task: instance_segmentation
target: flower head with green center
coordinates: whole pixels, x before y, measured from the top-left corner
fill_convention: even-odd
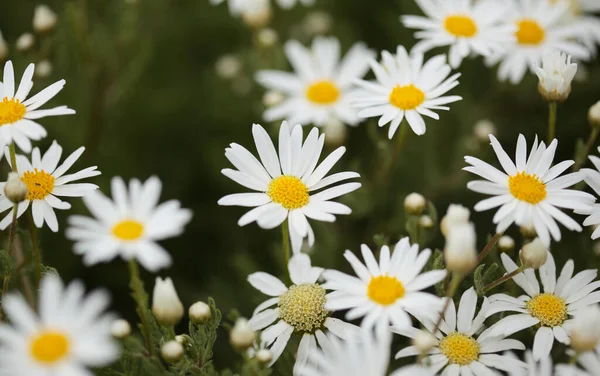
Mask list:
[[[464,160],[470,165],[463,169],[485,179],[468,182],[467,187],[476,192],[493,196],[479,202],[474,209],[480,211],[500,207],[493,219],[497,233],[502,233],[513,223],[522,226],[532,224],[544,246],[549,247],[552,238],[556,241],[561,240],[561,233],[557,221],[571,231],[582,231],[581,226],[568,215],[562,212],[559,208],[588,212],[595,200],[593,196],[584,192],[567,189],[584,179],[585,172],[563,174],[575,161],[564,161],[552,166],[558,143],[556,139],[547,147],[544,142],[538,143],[537,136],[528,156],[526,141],[524,135],[519,135],[516,148],[515,163],[508,155],[495,137],[490,135],[491,145],[502,167],[502,171],[477,158],[467,156]]]
[[[273,355],[272,364],[277,360],[285,348],[290,338],[294,333],[302,337],[300,343],[293,374],[306,365],[309,352],[316,350],[318,345],[328,348],[330,344],[325,333],[329,332],[343,339],[347,339],[357,332],[359,328],[329,316],[331,312],[325,308],[328,299],[324,288],[317,282],[323,271],[323,268],[313,267],[309,256],[303,253],[293,255],[288,264],[289,275],[293,284],[289,287],[272,275],[262,272],[253,273],[247,278],[251,285],[263,293],[272,297],[257,307],[249,323],[255,332],[261,330],[261,344],[267,347]]]
[[[113,338],[109,329],[115,319],[114,315],[103,313],[109,304],[109,295],[103,291],[95,291],[84,297],[82,284],[78,281],[65,286],[57,275],[50,273],[42,279],[38,299],[39,315],[32,309],[21,295],[8,295],[3,298],[2,306],[8,320],[0,324],[0,373],[4,375],[63,375],[66,369],[75,375],[87,375],[91,372],[88,368],[107,366],[119,358],[120,346]]]
[[[128,188],[121,177],[113,177],[111,184],[113,200],[97,191],[82,198],[95,219],[77,215],[69,217],[70,226],[66,231],[66,236],[76,242],[74,248],[75,253],[82,254],[84,263],[88,265],[109,261],[118,256],[126,260],[135,259],[145,268],[150,271],[156,271],[171,264],[171,258],[168,252],[159,245],[158,241],[180,235],[183,231],[186,224],[191,220],[192,212],[188,209],[181,208],[180,201],[172,200],[158,204],[163,183],[155,176],[142,183],[137,179],[131,179]]]

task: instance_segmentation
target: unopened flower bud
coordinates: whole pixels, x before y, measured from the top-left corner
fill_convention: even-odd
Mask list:
[[[35,75],[40,78],[44,78],[48,77],[52,74],[53,68],[52,63],[47,60],[43,60],[36,64]]]
[[[600,100],[590,107],[590,108],[588,112],[588,118],[589,124],[593,127],[600,127]]]
[[[538,269],[546,263],[547,257],[547,250],[539,238],[535,238],[531,243],[524,245],[520,252],[520,257],[522,264],[525,268],[529,268]]]
[[[259,349],[254,357],[260,362],[264,364],[271,362],[272,358],[273,358],[272,353],[270,350],[266,349]]]
[[[330,118],[324,125],[325,142],[329,145],[339,145],[343,144],[346,140],[347,134],[347,128],[345,124],[341,120],[337,118]]]
[[[476,237],[475,228],[472,223],[464,223],[462,224],[456,224],[450,227],[446,237],[446,243],[444,251],[444,257],[446,266],[449,271],[461,274],[466,274],[472,271],[476,266],[478,262],[478,257],[476,247]]]
[[[490,134],[494,135],[497,131],[496,127],[493,122],[487,119],[482,119],[477,122],[474,127],[474,132],[477,139],[481,142],[487,143],[489,140],[489,136]]]
[[[8,178],[4,186],[4,193],[7,198],[13,203],[19,203],[25,200],[27,196],[28,192],[27,186],[19,177],[18,173],[14,172],[10,172],[8,175]]]
[[[232,55],[224,55],[218,59],[215,65],[215,68],[218,76],[224,79],[230,79],[234,78],[239,75],[242,68],[242,64],[240,60],[236,56]]]
[[[7,55],[8,57],[9,48],[7,43],[3,37],[1,31],[0,34],[0,61],[6,59]]]
[[[276,31],[274,29],[270,28],[265,28],[260,31],[257,36],[257,39],[261,47],[267,48],[271,47],[276,44],[278,39],[278,35]]]
[[[596,348],[600,340],[600,309],[598,305],[592,305],[581,309],[581,310],[576,313],[569,330],[569,334],[571,339],[571,347],[579,353],[590,351]]]
[[[433,219],[428,215],[424,215],[419,218],[419,226],[423,228],[428,229],[432,228],[434,225]]]
[[[191,321],[195,324],[203,324],[207,322],[211,317],[211,310],[209,306],[205,303],[200,300],[189,307],[188,313]]]
[[[186,346],[185,345],[191,342],[191,337],[188,335],[185,334],[181,335],[177,335],[175,336],[175,340],[182,345]]]
[[[39,5],[35,8],[33,22],[33,29],[40,33],[44,33],[49,31],[53,29],[57,22],[57,16],[47,5],[41,4],[43,5]]]
[[[280,92],[274,91],[267,91],[263,96],[263,104],[267,107],[272,107],[277,105],[281,103],[286,98]]]
[[[247,319],[243,318],[238,318],[235,324],[230,333],[230,342],[237,350],[243,351],[247,349],[252,346],[256,338],[256,333],[249,324]]]
[[[164,326],[172,326],[178,323],[184,315],[184,309],[183,305],[179,299],[171,278],[162,279],[157,276],[153,292],[153,297],[152,312],[157,322]]]
[[[448,209],[446,214],[443,218],[441,222],[440,227],[441,231],[444,236],[448,236],[449,228],[455,225],[459,225],[469,223],[470,211],[465,207],[459,204],[451,204]]]
[[[27,51],[32,48],[35,42],[34,34],[30,33],[25,33],[20,36],[17,39],[15,43],[16,49],[22,52],[23,52]]]
[[[532,239],[536,237],[537,233],[533,224],[528,224],[526,225],[521,225],[520,228],[520,232],[525,238]]]
[[[304,20],[303,25],[304,32],[308,35],[311,36],[327,34],[332,26],[332,17],[328,13],[321,11],[315,11],[308,14]]]
[[[412,340],[412,345],[422,354],[426,354],[431,349],[438,344],[437,338],[431,334],[423,331],[419,331]]]
[[[427,202],[423,195],[416,193],[412,193],[405,197],[404,204],[404,208],[407,213],[413,215],[421,215],[426,206]]]
[[[571,84],[577,71],[577,64],[571,62],[571,56],[554,49],[543,53],[541,66],[535,67],[535,71],[539,79],[538,89],[543,98],[549,102],[562,102],[567,99],[571,91]]]
[[[183,357],[184,353],[184,349],[182,345],[174,339],[165,343],[161,347],[161,355],[163,359],[167,362],[172,364],[176,363]]]
[[[515,244],[514,240],[511,236],[503,235],[498,241],[498,246],[501,252],[510,252],[514,250]]]
[[[123,319],[116,319],[111,325],[110,330],[111,334],[114,338],[121,339],[125,338],[131,334],[131,327],[129,323],[129,322]]]
[[[255,4],[249,9],[242,11],[242,20],[250,27],[258,29],[263,27],[267,25],[271,19],[272,13],[269,1],[267,0],[255,0]]]

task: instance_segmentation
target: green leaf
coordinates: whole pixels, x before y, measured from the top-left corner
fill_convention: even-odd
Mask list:
[[[484,269],[486,264],[482,263],[475,269],[474,274],[474,286],[476,291],[479,296],[483,296],[483,289],[485,285],[484,278]]]

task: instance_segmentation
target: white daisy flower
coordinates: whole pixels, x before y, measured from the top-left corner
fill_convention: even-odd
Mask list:
[[[111,182],[112,200],[99,192],[95,192],[83,198],[85,204],[95,218],[76,215],[68,217],[69,226],[66,231],[67,238],[75,241],[74,252],[83,255],[83,261],[87,266],[102,262],[107,262],[120,255],[125,260],[135,259],[148,270],[154,272],[171,265],[171,256],[157,241],[177,236],[184,232],[184,227],[192,218],[191,210],[182,208],[179,200],[171,200],[158,204],[162,187],[161,181],[156,177],[151,177],[144,184],[136,179],[131,179],[128,190],[122,178],[114,177]]]
[[[325,177],[345,152],[345,147],[339,147],[317,166],[324,144],[324,134],[319,135],[318,129],[313,127],[303,144],[303,129],[301,125],[297,125],[290,130],[285,120],[279,129],[279,154],[266,131],[259,124],[254,124],[252,131],[260,161],[245,148],[235,143],[225,150],[225,156],[238,170],[224,169],[223,174],[243,186],[260,193],[242,193],[225,196],[218,201],[219,205],[255,207],[240,218],[237,225],[244,226],[255,221],[262,229],[273,229],[288,220],[292,246],[295,253],[299,252],[302,244],[302,239],[308,236],[309,246],[314,245],[314,233],[306,217],[316,220],[330,222],[336,221],[335,215],[350,214],[352,210],[345,205],[330,200],[360,188],[361,184],[356,182],[343,184],[314,193],[326,187],[344,180],[361,177],[357,172],[341,172]]]
[[[26,375],[79,376],[91,376],[95,373],[87,369],[109,365],[118,358],[120,350],[110,331],[110,327],[115,319],[114,315],[103,313],[109,304],[109,297],[106,292],[97,290],[84,297],[84,286],[79,282],[74,282],[65,287],[59,277],[54,274],[47,274],[42,281],[39,296],[39,316],[31,308],[21,295],[7,295],[1,304],[11,324],[0,322],[0,376]]]
[[[417,0],[416,2],[427,17],[409,15],[400,17],[406,28],[420,29],[414,36],[421,40],[412,48],[416,52],[424,53],[436,47],[450,46],[448,55],[450,64],[455,69],[461,65],[462,60],[471,54],[490,56],[493,52],[502,53],[508,44],[514,41],[514,33],[517,28],[513,25],[504,23],[509,10],[503,2],[492,1],[432,0]]]
[[[18,175],[27,187],[28,192],[26,199],[18,204],[17,217],[21,216],[31,204],[33,218],[36,227],[41,228],[45,222],[53,232],[58,232],[58,221],[54,209],[67,210],[71,208],[70,204],[56,197],[82,197],[88,195],[98,188],[96,184],[84,183],[69,184],[75,181],[99,175],[102,173],[97,170],[97,166],[92,166],[71,174],[64,174],[74,165],[86,148],[81,147],[68,156],[60,166],[59,162],[62,154],[62,148],[55,140],[42,157],[38,147],[34,148],[31,155],[31,163],[26,156],[17,154],[16,158]],[[4,183],[0,183],[0,213],[13,208],[13,204],[4,194]],[[12,210],[0,221],[0,229],[5,230],[12,222]],[[6,158],[12,166],[7,147],[5,150]]]
[[[210,0],[211,5],[218,5],[226,1],[228,2],[229,9],[231,14],[235,16],[238,16],[244,13],[256,11],[262,9],[265,5],[270,6],[269,0]],[[277,0],[277,4],[282,8],[287,9],[294,7],[297,2],[305,6],[310,6],[314,4],[314,0]]]
[[[488,59],[488,64],[493,65],[500,62],[498,70],[498,78],[502,81],[510,80],[512,84],[518,84],[523,78],[528,69],[535,74],[535,67],[539,65],[544,51],[550,49],[556,49],[567,53],[580,60],[586,60],[591,56],[588,49],[573,39],[579,35],[579,27],[571,23],[564,24],[560,21],[569,11],[569,3],[564,1],[544,0],[531,1],[527,0],[506,0],[512,12],[506,18],[506,22],[517,26],[515,41],[509,45],[504,53],[495,54]]]
[[[519,135],[516,151],[515,165],[494,136],[490,134],[490,141],[504,172],[474,157],[466,156],[465,160],[470,166],[462,169],[487,179],[468,182],[467,187],[476,192],[494,196],[479,202],[474,208],[478,212],[500,207],[492,220],[497,226],[496,233],[503,233],[513,222],[520,226],[533,224],[540,239],[547,248],[550,244],[550,234],[555,241],[561,240],[561,233],[556,221],[573,231],[582,231],[581,226],[569,216],[557,208],[580,210],[589,210],[589,206],[595,201],[593,196],[584,192],[566,189],[580,182],[584,177],[584,173],[577,172],[558,177],[576,162],[570,160],[559,163],[551,168],[558,142],[555,138],[548,148],[543,141],[538,144],[537,136],[528,158],[526,141],[524,135]]]
[[[414,52],[409,56],[404,46],[398,46],[396,56],[386,51],[382,51],[382,64],[370,58],[370,64],[377,81],[355,80],[355,84],[364,89],[363,94],[358,94],[353,102],[357,108],[362,109],[357,115],[362,118],[379,117],[378,125],[381,127],[391,122],[387,137],[392,138],[404,118],[417,135],[423,135],[426,130],[424,116],[439,120],[439,115],[431,110],[450,110],[444,105],[461,100],[461,96],[442,96],[459,84],[458,79],[460,72],[449,77],[452,68],[446,63],[446,55],[435,56],[424,63],[424,54]]]
[[[443,375],[458,375],[462,376],[477,375],[497,375],[496,369],[508,372],[518,372],[526,367],[525,363],[511,356],[499,353],[499,352],[513,349],[524,351],[525,347],[520,341],[490,334],[493,327],[481,332],[490,304],[485,298],[479,313],[475,316],[477,301],[477,295],[473,287],[462,295],[457,311],[452,299],[444,315],[443,319],[435,335],[440,342],[428,352],[427,360],[432,370],[437,374],[444,368]],[[411,327],[404,328],[393,328],[393,332],[412,338],[420,334],[421,330]],[[396,358],[419,355],[419,350],[414,346],[409,346],[396,354]],[[422,322],[428,332],[433,333],[435,329],[435,322],[431,320],[423,320]]]
[[[576,372],[570,374],[565,372],[557,375],[562,376],[592,376],[597,375],[598,371],[600,368],[600,346],[595,350],[582,353],[577,356],[577,363],[584,369],[575,368],[575,366],[571,366],[570,370],[573,372],[573,368]],[[566,367],[563,365],[558,365],[557,367]]]
[[[597,45],[600,44],[600,18],[595,14],[600,13],[600,3],[596,0],[566,0],[570,5],[568,15],[562,21],[578,27],[579,31],[578,39],[594,54],[597,54]]]
[[[554,376],[554,366],[552,360],[550,356],[543,357],[540,361],[536,361],[533,357],[531,350],[527,350],[524,355],[527,368],[525,369],[519,369],[508,373],[509,376]],[[510,351],[505,354],[515,359],[518,359],[516,355]],[[569,376],[575,376],[574,374]]]
[[[533,269],[527,269],[512,278],[515,283],[524,290],[527,295],[516,298],[503,294],[495,294],[490,297],[490,302],[495,303],[493,308],[488,315],[498,312],[513,311],[519,314],[507,316],[493,326],[492,335],[509,335],[533,326],[540,326],[536,331],[533,346],[533,357],[537,361],[550,354],[555,339],[564,344],[570,344],[570,338],[565,330],[570,324],[573,316],[581,309],[590,305],[600,302],[600,281],[594,281],[597,275],[597,270],[593,269],[583,271],[573,276],[574,264],[572,260],[568,261],[563,268],[557,281],[556,268],[552,254],[548,252],[547,262],[539,269],[539,275],[545,292],[540,292],[540,286]],[[506,254],[502,253],[501,260],[508,274],[519,268]]]
[[[340,41],[333,37],[318,37],[313,40],[311,50],[307,49],[297,41],[288,41],[285,45],[285,52],[296,74],[281,71],[269,70],[259,71],[256,76],[257,81],[268,89],[284,93],[288,97],[282,103],[268,109],[264,113],[265,121],[287,120],[292,124],[313,124],[320,127],[330,121],[339,120],[349,125],[357,125],[360,120],[355,109],[351,107],[351,98],[356,94],[356,90],[353,86],[353,81],[363,77],[369,69],[368,59],[376,55],[362,43],[355,43],[344,58],[340,61]]]
[[[310,352],[317,348],[317,343],[324,348],[332,346],[325,333],[330,332],[343,339],[348,339],[357,334],[360,328],[328,316],[332,313],[323,307],[328,300],[325,289],[317,282],[324,269],[311,266],[311,261],[308,255],[300,253],[293,256],[288,263],[288,267],[290,278],[293,284],[289,288],[277,278],[267,273],[257,272],[249,275],[248,280],[251,285],[263,293],[272,297],[259,305],[255,310],[249,323],[254,330],[263,330],[260,339],[272,353],[271,365],[278,359],[284,350],[293,332],[302,335],[294,368],[294,375],[306,365]],[[268,308],[276,305],[276,308]]]
[[[351,265],[357,277],[351,276],[335,270],[327,270],[322,274],[326,280],[324,288],[335,291],[329,293],[325,308],[332,311],[349,309],[345,319],[354,320],[364,316],[361,327],[369,329],[375,326],[379,329],[386,329],[390,324],[399,327],[411,327],[411,320],[408,313],[416,317],[428,317],[434,320],[442,308],[444,300],[434,295],[421,291],[443,280],[447,274],[446,270],[435,270],[420,274],[431,255],[431,251],[427,249],[420,252],[417,243],[411,246],[408,237],[397,242],[392,255],[388,246],[382,246],[378,263],[372,252],[366,244],[361,246],[362,254],[365,264],[361,263],[351,251],[345,251],[344,256]]]
[[[585,182],[594,190],[597,195],[600,195],[600,158],[591,154],[588,158],[593,164],[595,169],[590,169],[586,168],[581,170],[585,175],[584,176]],[[600,204],[593,204],[588,207],[587,210],[582,210],[578,213],[589,215],[583,223],[586,226],[595,226],[600,224]],[[591,238],[596,239],[600,238],[600,226],[593,231]],[[600,153],[600,146],[598,150]]]
[[[45,117],[74,114],[74,110],[61,106],[50,109],[39,109],[62,90],[67,81],[61,80],[49,86],[35,95],[27,99],[33,85],[34,64],[30,64],[25,71],[17,88],[16,84],[12,62],[8,61],[4,66],[3,82],[0,82],[0,133],[0,150],[4,150],[5,147],[13,142],[23,151],[28,153],[32,150],[31,140],[38,141],[47,135],[46,130],[34,120]]]

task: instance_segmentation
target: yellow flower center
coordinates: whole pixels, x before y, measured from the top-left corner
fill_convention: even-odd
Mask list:
[[[369,283],[368,288],[368,295],[371,300],[382,305],[389,305],[395,303],[397,299],[402,298],[405,293],[405,289],[402,283],[394,277],[385,275],[383,276],[373,277]]]
[[[279,298],[278,306],[280,310],[279,317],[294,328],[297,332],[313,332],[322,328],[329,313],[323,307],[326,300],[326,291],[319,284],[303,284],[301,285],[293,285],[283,294]]]
[[[400,86],[398,85],[393,89],[389,99],[392,104],[397,107],[403,110],[412,110],[416,108],[424,102],[425,98],[424,92],[419,89],[412,84],[407,86]]]
[[[122,240],[128,241],[132,241],[137,239],[141,237],[144,230],[144,226],[140,222],[133,220],[123,220],[115,225],[112,230],[114,236]]]
[[[477,32],[477,26],[471,17],[464,15],[451,15],[445,19],[444,24],[445,27],[448,32],[458,37],[473,37]]]
[[[4,97],[0,103],[0,126],[13,123],[23,118],[26,112],[26,107],[20,103],[18,99],[9,99]]]
[[[25,171],[21,179],[27,187],[28,192],[26,199],[29,200],[41,200],[53,192],[54,186],[55,178],[50,174],[42,170],[36,168],[32,171]]]
[[[536,174],[531,175],[524,172],[520,172],[517,174],[509,177],[509,185],[510,193],[519,200],[527,202],[531,204],[536,204],[544,200],[547,194],[545,184],[540,181]]]
[[[526,308],[531,315],[539,320],[542,326],[551,327],[562,325],[568,316],[566,302],[562,298],[550,293],[544,293],[536,296],[527,302]]]
[[[32,338],[30,345],[30,351],[33,358],[39,362],[48,364],[57,362],[64,358],[68,353],[70,349],[70,344],[66,335],[60,332],[52,331],[43,331]]]
[[[545,31],[543,27],[536,21],[532,19],[524,18],[517,22],[518,29],[516,33],[516,37],[519,44],[524,45],[539,45],[545,38]]]
[[[311,101],[315,103],[324,105],[331,104],[337,101],[340,93],[338,89],[334,83],[330,81],[317,81],[308,87],[306,94],[307,98]]]
[[[294,210],[305,206],[309,201],[310,195],[309,197],[308,189],[304,183],[298,178],[294,176],[288,176],[284,175],[272,180],[268,188],[267,194],[273,202],[281,204],[286,210]]]
[[[476,340],[466,335],[456,332],[450,334],[441,340],[439,346],[440,352],[448,358],[450,364],[457,364],[463,366],[468,365],[479,358],[480,347]]]

